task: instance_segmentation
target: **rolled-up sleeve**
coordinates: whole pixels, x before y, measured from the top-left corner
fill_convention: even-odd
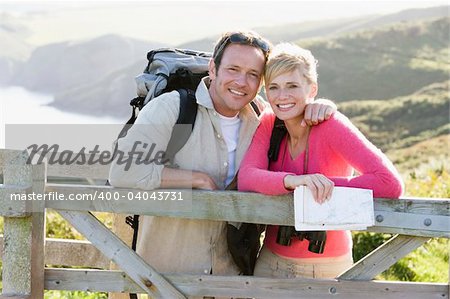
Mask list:
[[[117,187],[136,188],[146,190],[154,189],[159,187],[161,183],[161,175],[164,168],[162,154],[166,149],[179,113],[179,94],[175,91],[160,96],[149,102],[142,110],[139,114],[134,125],[129,130],[126,136],[121,138],[117,141],[118,149],[117,154],[111,166],[109,174],[109,181],[111,185]]]

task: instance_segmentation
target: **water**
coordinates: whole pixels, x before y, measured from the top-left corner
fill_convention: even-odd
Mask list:
[[[47,105],[54,100],[53,96],[29,91],[21,87],[14,86],[8,87],[0,88],[0,148],[5,148],[5,124],[123,124],[124,120],[117,119],[117,118],[101,116],[97,117],[61,111],[53,107]]]

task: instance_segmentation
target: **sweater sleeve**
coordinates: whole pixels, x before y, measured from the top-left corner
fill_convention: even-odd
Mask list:
[[[336,186],[342,186],[372,189],[375,197],[399,198],[403,193],[404,189],[403,182],[400,175],[392,163],[381,150],[374,145],[351,123],[347,117],[337,112],[330,121],[322,123],[327,129],[325,135],[320,138],[327,138],[330,142],[331,149],[356,170],[359,174],[353,177],[328,177],[334,182]]]
[[[126,136],[122,137],[117,141],[118,147],[118,157],[112,162],[109,174],[109,180],[112,186],[121,187],[136,188],[146,190],[151,190],[159,187],[161,183],[162,171],[164,167],[161,159],[157,159],[157,153],[165,152],[168,143],[179,113],[179,95],[176,91],[164,94],[150,101],[140,112],[135,123],[129,130]]]
[[[241,164],[238,175],[238,189],[241,191],[250,191],[257,192],[269,195],[282,195],[293,191],[291,190],[287,190],[284,186],[284,177],[292,173],[286,172],[277,172],[268,170],[269,165],[268,152],[270,144],[270,140],[275,116],[270,109],[266,109],[261,117],[261,122],[253,138],[250,146]]]

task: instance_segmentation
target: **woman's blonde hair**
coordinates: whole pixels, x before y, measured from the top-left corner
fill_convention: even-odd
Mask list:
[[[266,84],[270,83],[274,78],[287,72],[291,72],[298,69],[304,76],[307,80],[309,84],[313,83],[317,84],[318,80],[317,69],[317,61],[309,50],[304,49],[294,44],[288,43],[280,43],[274,47],[269,55],[265,70],[264,78]]]

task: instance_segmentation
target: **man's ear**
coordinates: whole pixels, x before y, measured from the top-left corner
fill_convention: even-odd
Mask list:
[[[216,71],[215,64],[213,59],[212,58],[209,62],[209,69],[208,67],[209,75],[210,79],[213,80],[216,78]]]

